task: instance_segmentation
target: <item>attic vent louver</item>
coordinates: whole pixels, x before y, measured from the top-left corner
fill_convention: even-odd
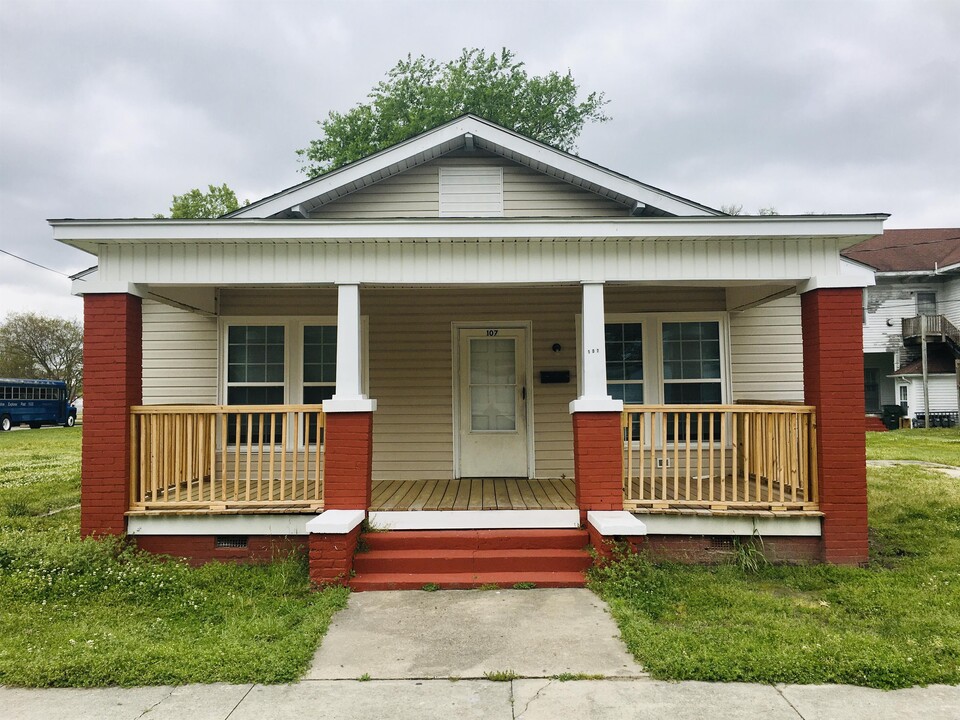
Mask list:
[[[499,217],[503,215],[503,172],[501,167],[467,166],[440,167],[439,184],[440,188],[439,209],[439,217]]]

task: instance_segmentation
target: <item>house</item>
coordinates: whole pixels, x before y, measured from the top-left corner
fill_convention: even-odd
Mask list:
[[[879,417],[884,405],[901,405],[914,426],[922,426],[927,406],[924,393],[922,353],[922,327],[926,328],[928,362],[927,393],[932,423],[955,422],[958,408],[957,361],[960,355],[960,228],[889,230],[844,251],[843,256],[876,269],[876,285],[865,289],[863,314],[865,407],[868,416]],[[874,418],[871,429],[878,424]]]
[[[127,533],[146,549],[200,559],[262,557],[278,545],[309,549],[312,576],[319,582],[348,581],[354,588],[417,587],[428,581],[452,587],[523,580],[544,585],[582,584],[587,542],[603,548],[606,538],[628,538],[656,553],[701,560],[729,548],[733,538],[761,534],[766,552],[779,559],[858,563],[867,560],[861,297],[874,272],[842,257],[841,250],[881,233],[886,214],[734,217],[536,142],[474,116],[464,116],[342,168],[297,185],[215,220],[52,220],[55,239],[97,255],[98,271],[73,286],[84,297],[86,414],[82,479],[82,533]],[[367,533],[364,553],[355,553],[364,518],[388,532]]]

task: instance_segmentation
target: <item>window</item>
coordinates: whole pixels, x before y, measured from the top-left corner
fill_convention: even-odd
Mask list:
[[[899,403],[905,414],[908,412],[908,387],[905,385],[899,385]]]
[[[879,413],[881,408],[880,387],[880,372],[878,368],[871,368],[869,367],[864,369],[864,382],[865,410],[869,413]]]
[[[643,325],[639,323],[605,323],[606,376],[608,393],[615,399],[623,400],[627,404],[636,404],[644,402],[643,381]]]
[[[336,338],[337,332],[335,326],[303,326],[303,402],[307,404],[318,404],[332,397],[335,391],[336,371]]]
[[[663,345],[662,349],[663,367],[664,404],[718,404],[722,402],[722,389],[719,323],[715,321],[702,322],[664,322],[662,328]]]
[[[613,316],[605,325],[605,342],[607,391],[610,396],[627,404],[677,404],[706,405],[723,403],[725,396],[725,382],[722,315],[716,313],[709,319],[678,320],[675,315],[629,315]],[[673,442],[672,415],[668,414],[667,440]],[[638,437],[640,427],[635,420],[632,437]],[[683,439],[684,428],[681,424],[679,439]],[[719,422],[715,422],[715,433],[719,433]],[[706,423],[702,432],[709,433]]]
[[[917,314],[922,315],[933,316],[938,314],[937,307],[937,300],[935,292],[916,292]]]
[[[238,325],[228,327],[227,367],[227,405],[250,405],[283,404],[285,393],[285,327],[281,325]]]

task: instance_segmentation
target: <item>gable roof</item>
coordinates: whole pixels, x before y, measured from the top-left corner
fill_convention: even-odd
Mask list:
[[[313,210],[334,200],[456,150],[473,147],[490,152],[623,204],[636,207],[636,214],[656,216],[723,216],[722,212],[656,188],[526,137],[473,115],[465,115],[362,159],[245,206],[223,217],[241,219],[305,217]]]
[[[885,230],[883,234],[864,241],[843,251],[842,255],[874,268],[879,272],[902,272],[933,273],[960,265],[960,228],[929,228],[925,229],[901,229]]]

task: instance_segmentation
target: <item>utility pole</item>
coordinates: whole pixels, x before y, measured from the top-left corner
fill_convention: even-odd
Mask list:
[[[924,408],[925,428],[930,429],[929,383],[928,371],[927,334],[927,316],[923,314],[920,315],[921,337],[921,353],[922,375],[924,402]]]

